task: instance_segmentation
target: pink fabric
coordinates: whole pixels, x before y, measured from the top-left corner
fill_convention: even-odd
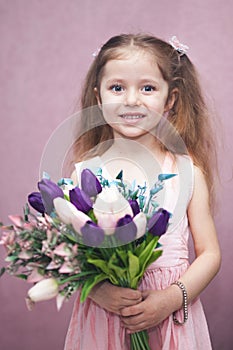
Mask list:
[[[192,194],[193,186],[193,176],[191,163],[188,157],[177,157],[176,168],[179,175],[169,182],[167,184],[164,206],[171,210],[173,214],[173,222],[168,231],[160,240],[163,246],[163,255],[147,269],[144,275],[139,288],[142,290],[152,289],[156,290],[164,289],[181,276],[187,269],[189,265],[188,258],[188,244],[189,230],[186,210]],[[78,295],[74,308],[66,339],[65,350],[130,350],[129,337],[121,326],[119,317],[102,309],[95,303],[88,298],[85,303],[81,303]],[[189,304],[188,315],[188,320],[186,324],[182,326],[175,325],[172,319],[172,315],[159,325],[148,330],[151,350],[210,350],[211,346],[207,324],[201,303],[199,299],[195,299]],[[162,172],[172,172],[174,164],[171,157],[166,157]],[[177,313],[178,319],[182,320],[182,310]],[[180,209],[183,205],[183,216]],[[175,205],[179,202],[179,206]]]

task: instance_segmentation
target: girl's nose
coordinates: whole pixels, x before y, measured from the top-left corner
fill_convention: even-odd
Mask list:
[[[125,97],[125,105],[128,106],[137,106],[141,105],[140,96],[139,97],[139,92],[132,88],[132,89],[127,90]]]

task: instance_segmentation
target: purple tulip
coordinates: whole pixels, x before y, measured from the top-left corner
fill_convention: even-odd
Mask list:
[[[149,219],[148,224],[148,230],[151,234],[155,236],[159,236],[163,235],[166,231],[167,230],[168,222],[170,217],[170,213],[164,209],[161,208]]]
[[[81,233],[83,237],[83,242],[85,245],[97,247],[103,242],[104,238],[104,230],[98,226],[98,225],[93,222],[89,220],[85,224],[81,229]]]
[[[32,193],[28,195],[28,201],[31,206],[37,211],[40,213],[44,214],[45,212],[45,208],[42,199],[41,193],[39,192],[32,192]]]
[[[85,213],[88,213],[92,208],[92,204],[93,204],[91,200],[87,194],[84,191],[77,187],[75,187],[75,188],[69,191],[70,201],[77,209]]]
[[[88,169],[84,169],[81,174],[81,187],[84,192],[90,197],[94,197],[95,196],[102,191],[102,188],[100,183],[97,177]]]
[[[40,191],[42,198],[43,203],[45,208],[45,212],[48,214],[50,214],[53,210],[54,209],[53,200],[58,197],[59,197],[63,198],[64,196],[62,189],[56,184],[50,180],[48,179],[44,179],[44,178],[38,183],[38,187]]]
[[[122,218],[118,220],[116,229],[115,230],[115,237],[119,240],[124,244],[128,243],[132,241],[136,238],[137,231],[137,227],[135,223],[132,221],[132,217],[131,216],[127,214]]]
[[[133,200],[131,199],[128,201],[132,209],[133,213],[134,217],[135,216],[140,213],[140,210],[139,205],[137,201],[138,200]]]

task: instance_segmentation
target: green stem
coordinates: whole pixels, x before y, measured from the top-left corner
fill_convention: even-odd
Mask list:
[[[92,271],[88,271],[86,272],[82,272],[72,276],[66,278],[61,280],[57,280],[58,285],[62,285],[69,282],[74,281],[78,279],[80,279],[80,277],[81,277],[93,274],[93,272]]]
[[[148,340],[148,336],[147,331],[140,331],[142,332],[138,332],[131,334],[131,350],[151,350],[149,344]]]

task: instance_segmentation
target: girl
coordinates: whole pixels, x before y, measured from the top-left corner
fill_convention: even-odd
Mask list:
[[[107,282],[98,284],[92,291],[86,302],[82,304],[77,297],[66,340],[65,350],[129,350],[129,333],[148,329],[151,350],[170,350],[174,349],[203,350],[212,349],[204,313],[198,296],[214,277],[220,268],[220,250],[210,209],[213,197],[213,172],[214,151],[208,120],[208,115],[195,70],[185,51],[185,47],[174,40],[169,44],[152,36],[141,35],[121,35],[111,38],[101,49],[95,59],[87,75],[82,97],[82,106],[84,113],[82,132],[75,145],[78,163],[76,171],[83,160],[92,166],[98,158],[112,176],[123,168],[127,180],[153,181],[157,171],[154,167],[155,162],[164,172],[177,172],[178,176],[171,180],[166,191],[163,207],[168,208],[174,215],[168,231],[161,239],[164,254],[150,266],[144,275],[139,290],[116,287]],[[196,257],[191,266],[188,261],[188,232],[192,233]],[[98,104],[98,108],[88,108]]]

